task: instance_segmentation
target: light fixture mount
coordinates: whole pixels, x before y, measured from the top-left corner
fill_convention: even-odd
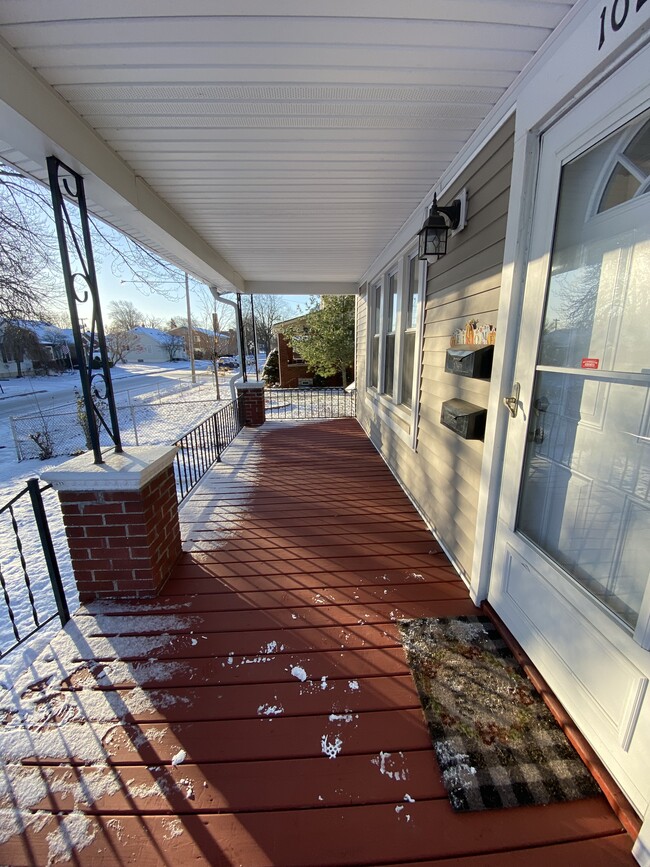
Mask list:
[[[454,233],[461,230],[466,225],[466,213],[467,195],[464,189],[460,197],[456,199],[448,206],[439,206],[437,202],[437,195],[435,194],[428,216],[418,235],[419,241],[419,258],[424,259],[431,263],[447,253],[447,243],[449,232]]]

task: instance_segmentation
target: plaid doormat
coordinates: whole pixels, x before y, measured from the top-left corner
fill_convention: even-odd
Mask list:
[[[408,661],[418,690],[451,805],[455,810],[467,811],[574,800],[600,794],[599,788],[491,622],[486,616],[401,621],[399,626]]]

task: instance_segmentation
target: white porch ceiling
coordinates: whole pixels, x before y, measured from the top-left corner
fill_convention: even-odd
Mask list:
[[[421,202],[484,119],[574,5],[549,0],[225,0],[0,0],[0,36],[104,141],[137,179],[144,180],[165,212],[166,231],[172,233],[176,216],[229,264],[235,274],[264,285],[316,281],[332,284],[357,280]],[[166,246],[125,210],[96,194],[97,209],[104,217],[160,250]],[[38,153],[22,154],[10,128],[0,131],[6,157],[43,177]],[[166,253],[201,277],[195,257],[184,257],[181,241]],[[58,136],[54,123],[42,124],[43,156]],[[156,220],[154,205],[147,218]],[[83,165],[83,152],[73,155]]]

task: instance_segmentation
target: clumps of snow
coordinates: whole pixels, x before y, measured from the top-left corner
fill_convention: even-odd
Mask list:
[[[33,808],[51,793],[59,793],[62,799],[70,798],[74,803],[75,807],[79,805],[90,806],[103,797],[114,793],[120,789],[120,780],[116,771],[109,767],[83,768],[74,773],[71,769],[64,773],[55,768],[13,764],[3,764],[0,779],[0,803],[3,807],[12,805],[21,809]]]
[[[284,712],[284,708],[281,704],[273,705],[266,703],[258,706],[258,715],[270,717],[280,715]]]
[[[28,827],[33,827],[38,832],[51,820],[52,814],[42,811],[32,812],[28,810],[12,809],[0,809],[0,845],[4,843],[16,835],[24,833]]]
[[[177,766],[181,764],[186,760],[187,754],[185,750],[181,749],[172,757],[171,762],[172,766]]]
[[[415,799],[407,793],[404,796],[404,801],[410,803],[415,803]]]
[[[112,730],[116,728],[116,724],[69,723],[52,728],[33,729],[24,725],[4,725],[0,731],[0,753],[7,762],[20,762],[27,756],[36,756],[40,759],[52,759],[63,760],[73,758],[91,764],[101,763],[109,756],[103,745]]]
[[[291,675],[300,681],[303,682],[307,680],[307,674],[304,668],[297,665],[292,667],[290,671]]]
[[[142,728],[138,725],[123,724],[113,726],[113,731],[106,742],[111,743],[115,737],[123,743],[122,748],[137,751],[154,742],[161,742],[165,737],[167,733],[167,728],[154,728],[150,727],[146,729]]]
[[[333,741],[330,741],[328,735],[323,735],[321,738],[321,752],[330,759],[334,759],[341,753],[343,742],[337,734]]]
[[[115,818],[107,820],[106,824],[109,829],[114,832],[119,842],[122,842],[124,833],[124,827],[122,822]]]
[[[378,756],[372,759],[371,763],[378,767],[381,774],[397,781],[402,780],[404,781],[408,779],[408,771],[404,766],[404,756],[402,752],[398,753],[398,759],[393,757],[391,753],[381,751]]]
[[[168,841],[180,836],[184,833],[184,829],[180,820],[176,818],[170,819],[166,818],[162,820],[162,826],[164,831],[163,838]]]
[[[466,622],[456,619],[452,619],[449,623],[448,627],[451,634],[454,638],[461,642],[469,642],[474,641],[484,635],[488,634],[483,624],[479,621],[474,621]]]
[[[194,638],[191,638],[191,646],[195,646],[198,644],[198,640]]]
[[[175,781],[166,773],[161,773],[162,769],[158,767],[148,769],[156,774],[151,783],[144,783],[137,786],[133,785],[134,780],[128,780],[129,792],[134,798],[143,799],[154,797],[164,797],[167,801],[177,787]]]
[[[395,812],[399,814],[404,809],[404,805],[402,804],[398,804],[395,808]]]
[[[348,682],[348,686],[351,691],[358,691],[360,687],[359,688],[359,684],[357,680],[351,680],[349,681]]]
[[[262,664],[274,661],[272,656],[259,655],[254,657],[243,657],[240,665],[257,664]]]
[[[333,713],[329,715],[329,719],[331,722],[342,723],[349,723],[353,722],[354,718],[358,718],[358,714],[354,715],[351,713],[347,713],[341,714]]]
[[[186,791],[185,796],[187,800],[194,800],[195,796],[193,784],[192,779],[184,778],[179,781],[181,785],[186,786]]]
[[[320,680],[320,686],[321,690],[326,690],[327,688],[327,676],[322,676]]]
[[[279,645],[278,644],[277,640],[273,640],[264,645],[261,646],[259,653],[264,656],[269,656],[267,655],[283,652],[285,649],[284,643]]]
[[[407,577],[414,580],[421,581],[425,581],[424,577],[421,573],[411,572]]]
[[[434,747],[438,761],[443,770],[443,779],[453,806],[458,807],[463,807],[463,800],[458,794],[472,784],[472,779],[478,771],[469,762],[469,755],[460,751],[456,751],[450,743],[443,741],[434,742]]]
[[[80,812],[76,811],[59,818],[57,827],[47,835],[48,851],[48,865],[61,861],[69,862],[75,853],[89,845],[93,840],[97,831],[97,825],[91,818]]]

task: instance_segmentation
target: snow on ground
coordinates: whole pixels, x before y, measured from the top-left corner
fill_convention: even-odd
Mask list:
[[[19,634],[28,634],[35,626],[25,575],[29,580],[40,623],[57,612],[39,540],[34,527],[33,513],[28,496],[24,496],[13,506],[13,515],[6,511],[0,514],[0,655],[15,641],[12,623],[5,601],[9,599]],[[214,397],[214,380],[206,375],[212,366],[205,362],[196,364],[200,384],[181,393],[177,391],[179,378],[185,383],[190,382],[189,361],[154,365],[133,364],[115,367],[112,372],[114,379],[134,384],[128,390],[141,399],[154,398],[157,403],[145,405],[153,442],[172,442],[219,407]],[[10,398],[22,395],[34,395],[34,400],[62,394],[62,400],[79,379],[65,373],[59,376],[39,377],[1,382],[0,401],[0,508],[25,487],[26,481],[70,459],[69,454],[43,461],[31,459],[18,462],[13,444],[9,418],[12,413]],[[78,603],[64,530],[56,493],[50,489],[42,495],[69,605],[73,611]],[[12,671],[18,673],[31,663],[60,627],[60,620],[56,619],[0,662],[0,675]],[[163,387],[157,384],[161,375],[167,378],[174,403],[185,397],[180,413],[171,422]],[[220,378],[222,402],[226,403],[231,398],[227,377]],[[146,428],[140,427],[140,445],[148,442]],[[147,384],[151,375],[157,376],[156,384]],[[14,521],[20,536],[20,545],[16,540]],[[74,409],[74,398],[68,396]]]

